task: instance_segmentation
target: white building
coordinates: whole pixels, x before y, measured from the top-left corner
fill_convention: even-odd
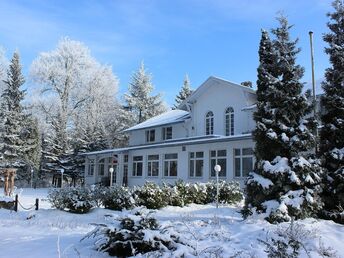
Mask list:
[[[210,77],[181,105],[179,110],[173,110],[152,118],[126,130],[130,134],[129,147],[87,153],[85,161],[85,184],[101,183],[110,184],[109,168],[114,167],[113,183],[131,186],[143,184],[147,181],[172,183],[179,179],[191,182],[206,182],[215,178],[214,165],[219,164],[223,168],[219,174],[221,179],[242,181],[252,169],[254,161],[253,152],[254,144],[251,133],[255,126],[252,115],[256,100],[255,91],[248,87],[240,85],[214,77]]]

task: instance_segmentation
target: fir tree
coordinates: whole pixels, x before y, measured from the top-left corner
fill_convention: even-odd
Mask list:
[[[328,174],[324,196],[325,206],[325,210],[335,218],[340,216],[340,212],[344,205],[344,36],[344,2],[340,0],[333,1],[334,12],[328,14],[330,21],[327,26],[331,31],[324,35],[324,41],[330,45],[324,51],[329,55],[331,67],[326,69],[325,80],[322,85],[324,93],[321,99],[322,106],[324,107],[325,112],[321,118],[323,126],[320,133],[320,149],[323,159],[323,166],[327,169]],[[341,219],[341,223],[344,223],[344,219]]]
[[[4,82],[5,86],[4,90],[1,96],[2,101],[1,106],[1,129],[0,136],[2,144],[1,149],[2,160],[1,165],[5,167],[23,167],[23,152],[24,140],[22,136],[23,130],[23,122],[25,118],[23,111],[23,107],[21,103],[24,98],[24,91],[19,88],[25,83],[25,81],[21,71],[21,67],[19,55],[16,51],[11,60],[7,74],[7,78]]]
[[[176,96],[175,100],[176,104],[175,104],[173,109],[177,109],[182,102],[191,95],[192,91],[191,89],[190,82],[188,75],[185,75],[185,76],[184,80],[183,85],[178,95]]]
[[[136,123],[140,123],[150,118],[159,114],[163,113],[166,109],[162,102],[160,94],[153,96],[151,94],[153,90],[153,86],[151,81],[151,77],[148,73],[147,75],[143,61],[138,71],[133,74],[131,82],[129,86],[129,93],[125,94],[125,99],[127,103],[129,108],[134,115]]]
[[[259,51],[260,64],[258,69],[257,92],[258,103],[254,118],[257,124],[254,133],[254,139],[256,143],[255,153],[256,157],[255,171],[251,173],[246,184],[246,203],[243,212],[245,217],[253,212],[264,213],[265,218],[272,223],[291,220],[291,217],[300,218],[315,215],[321,207],[318,194],[319,190],[320,172],[318,164],[313,159],[303,157],[302,153],[310,151],[315,141],[314,137],[311,132],[310,123],[304,117],[311,112],[311,106],[308,102],[306,96],[301,94],[303,85],[300,81],[303,75],[303,68],[296,64],[296,56],[300,50],[296,47],[297,41],[290,40],[289,35],[290,27],[285,17],[277,18],[281,26],[271,31],[275,35],[275,39],[271,41],[267,32],[263,31]]]

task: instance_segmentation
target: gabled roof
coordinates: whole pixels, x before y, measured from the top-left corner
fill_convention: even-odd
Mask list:
[[[217,83],[221,83],[230,87],[234,87],[239,88],[250,93],[251,93],[255,94],[256,92],[252,88],[231,82],[224,79],[219,78],[217,77],[211,76],[203,83],[192,93],[188,99],[191,100],[195,99],[210,87],[215,84]]]
[[[190,116],[189,112],[182,110],[172,110],[170,111],[169,111],[149,119],[141,123],[127,129],[123,131],[125,132],[132,131],[136,130],[149,128],[153,127],[166,125],[171,124],[179,123],[183,122],[189,118],[190,118]]]

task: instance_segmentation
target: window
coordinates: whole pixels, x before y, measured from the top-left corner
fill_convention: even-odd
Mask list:
[[[127,186],[128,184],[128,162],[129,158],[127,154],[124,155],[123,171],[123,186]]]
[[[242,149],[234,149],[234,165],[235,177],[247,177],[249,173],[253,170],[253,149],[251,148],[244,148]]]
[[[192,177],[201,177],[203,176],[203,172],[204,160],[203,162],[204,153],[202,152],[190,152],[189,155],[189,176]]]
[[[176,154],[165,154],[164,165],[164,176],[167,177],[176,177],[177,175],[178,154],[174,153]]]
[[[92,159],[93,160],[89,160],[88,167],[88,176],[93,176],[94,174],[94,160]]]
[[[214,131],[214,116],[212,111],[209,111],[206,115],[206,135],[212,135]]]
[[[162,130],[162,136],[163,140],[173,139],[172,138],[172,126],[170,127],[163,127]]]
[[[105,159],[101,159],[98,163],[98,175],[100,176],[104,176],[105,172]]]
[[[132,175],[135,176],[142,176],[143,164],[143,157],[141,156],[134,156],[133,159],[133,168]]]
[[[159,155],[148,155],[147,168],[148,171],[147,176],[150,177],[155,177],[159,176]]]
[[[147,130],[146,133],[146,142],[154,142],[155,140],[155,130],[153,129],[151,130]]]
[[[234,109],[232,107],[228,107],[225,112],[225,135],[227,136],[234,135]]]
[[[214,150],[210,151],[210,158],[211,160],[210,165],[211,177],[215,177],[216,176],[216,172],[214,169],[215,165],[219,165],[221,166],[221,170],[219,173],[219,177],[226,177],[226,150]]]

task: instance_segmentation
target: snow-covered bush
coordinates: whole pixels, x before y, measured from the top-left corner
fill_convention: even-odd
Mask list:
[[[86,213],[90,211],[95,205],[95,201],[93,199],[93,195],[91,189],[82,187],[76,188],[70,188],[54,189],[49,192],[48,197],[49,202],[51,203],[53,207],[58,209],[63,210],[74,213]]]
[[[237,182],[227,182],[223,180],[219,181],[219,202],[225,204],[233,204],[239,202],[243,200],[243,193],[240,188],[240,184]],[[206,183],[206,192],[207,194],[205,203],[209,203],[217,201],[216,200],[217,186],[215,181],[210,181],[212,182]]]
[[[102,190],[99,195],[100,195],[101,201],[104,207],[108,209],[117,210],[130,209],[134,208],[135,204],[135,201],[132,194],[132,190],[126,187],[120,186],[115,186],[111,187],[106,187],[102,188]]]
[[[201,204],[205,204],[206,202],[206,195],[207,197],[206,189],[205,185],[200,183],[186,183],[182,180],[178,180],[175,184],[176,191],[178,194],[179,199],[181,200],[182,206],[192,203]]]
[[[134,188],[134,193],[137,205],[141,205],[144,206],[149,209],[159,209],[168,205],[168,196],[166,191],[165,191],[158,185],[152,182],[146,182],[143,186]]]
[[[106,225],[102,224],[97,226],[93,231],[87,234],[84,238],[96,238],[95,245],[97,250],[105,252],[112,256],[122,257],[126,257],[150,253],[154,257],[161,257],[163,253],[169,252],[171,257],[183,257],[186,253],[190,253],[194,250],[181,241],[181,236],[176,232],[169,228],[161,228],[156,220],[152,215],[152,213],[148,213],[144,210],[132,214],[128,214],[126,217],[118,219],[113,223]]]

